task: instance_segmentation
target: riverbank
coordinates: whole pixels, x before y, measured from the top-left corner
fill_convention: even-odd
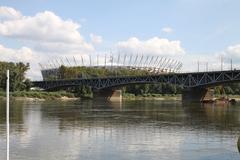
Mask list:
[[[16,100],[21,100],[36,101],[53,100],[64,100],[62,101],[71,100],[76,100],[80,98],[78,97],[76,97],[73,93],[65,92],[66,91],[53,92],[35,91],[20,91],[16,92],[10,92],[10,98],[12,98]],[[5,92],[0,92],[0,98],[5,98]]]
[[[159,94],[149,94],[137,95],[126,93],[124,94],[123,95],[123,99],[128,100],[143,100],[141,99],[150,100],[171,100],[180,101],[181,99],[181,94],[163,94],[165,95]]]
[[[16,100],[22,100],[35,101],[54,100],[59,100],[64,101],[71,100],[88,99],[92,99],[91,95],[90,95],[83,97],[79,97],[72,93],[64,91],[53,92],[37,91],[20,91],[16,92],[10,92],[10,97]],[[181,101],[181,94],[147,94],[137,95],[126,93],[125,92],[122,96],[123,100],[166,100]],[[227,97],[231,99],[235,99],[236,101],[240,101],[240,95],[228,95]],[[1,91],[0,93],[0,97],[1,99],[5,98],[6,93]],[[218,97],[217,95],[216,98]]]
[[[75,96],[75,94],[73,93],[63,91],[55,92],[36,91],[20,91],[16,92],[10,92],[10,97],[16,100],[22,100],[35,101],[54,100],[60,100],[64,101],[71,100],[79,100],[80,98],[85,99],[91,99],[91,96],[79,97]],[[167,94],[163,95],[159,94],[149,94],[137,95],[126,93],[124,94],[123,95],[123,99],[126,100],[169,100],[181,100],[181,95],[179,94],[176,95],[172,94]],[[0,92],[0,98],[5,98],[5,92]]]

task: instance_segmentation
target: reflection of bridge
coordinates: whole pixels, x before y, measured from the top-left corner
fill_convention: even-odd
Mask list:
[[[102,95],[110,97],[114,94],[114,90],[123,86],[131,84],[139,84],[162,83],[166,83],[178,85],[182,86],[184,89],[183,95],[183,99],[187,99],[195,101],[203,100],[207,92],[207,88],[221,84],[227,83],[231,83],[236,81],[240,81],[240,70],[229,70],[227,71],[217,71],[205,72],[183,73],[167,73],[158,75],[136,76],[122,76],[99,78],[76,79],[66,80],[39,81],[33,82],[34,86],[42,88],[45,90],[57,90],[69,87],[72,87],[82,85],[90,86],[93,90],[101,93],[97,95]]]

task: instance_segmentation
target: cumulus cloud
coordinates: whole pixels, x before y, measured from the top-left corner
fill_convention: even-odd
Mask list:
[[[4,47],[6,46],[0,45],[0,59],[3,61],[7,61],[18,62],[20,61],[27,62],[31,61],[33,57],[33,53],[31,49],[27,47],[23,47],[19,49],[13,49]]]
[[[50,11],[39,12],[32,16],[28,16],[22,15],[22,13],[10,7],[0,7],[0,36],[10,38],[15,40],[19,39],[24,41],[18,41],[20,44],[24,42],[23,47],[16,49],[8,48],[0,44],[0,58],[2,61],[23,62],[30,62],[31,70],[26,74],[33,79],[40,79],[41,77],[40,67],[39,67],[38,63],[41,63],[45,65],[48,65],[49,60],[59,57],[64,57],[69,55],[78,57],[80,55],[86,55],[91,53],[95,51],[95,49],[91,43],[86,42],[82,36],[79,31],[80,27],[80,24],[69,19],[65,20],[58,16],[54,13]],[[102,39],[97,36],[93,35],[93,39],[95,39],[95,42],[100,42]]]
[[[22,17],[22,14],[18,11],[17,11],[14,9],[9,7],[1,6],[0,7],[0,21],[9,20],[18,19]]]
[[[185,52],[181,45],[181,42],[179,41],[171,41],[167,39],[163,39],[156,37],[154,37],[145,41],[142,41],[135,37],[131,37],[133,38],[130,38],[126,41],[122,41],[117,43],[116,45],[118,50],[119,50],[132,53],[141,53],[154,55],[169,56],[174,56],[181,55],[185,54]]]
[[[23,47],[16,49],[6,47],[0,44],[0,60],[2,61],[13,62],[17,62],[30,63],[30,68],[32,68],[28,71],[27,76],[28,78],[39,79],[41,78],[40,67],[39,69],[38,63],[41,61],[46,60],[46,56],[43,54],[35,52],[30,48],[26,47]]]
[[[53,12],[49,11],[40,12],[33,16],[22,16],[20,12],[12,8],[6,7],[0,9],[0,14],[4,17],[10,17],[0,22],[0,35],[7,37],[20,39],[27,40],[34,42],[38,49],[40,48],[39,43],[45,43],[43,44],[49,43],[48,45],[49,47],[52,43],[54,47],[57,45],[67,46],[70,45],[70,48],[74,44],[79,46],[79,48],[90,51],[94,51],[94,47],[90,44],[86,42],[79,32],[80,25],[72,20],[64,20],[60,17],[54,14]]]
[[[167,33],[172,33],[173,31],[173,29],[169,27],[165,27],[161,29],[162,32]]]
[[[16,38],[20,38],[30,40],[43,41],[54,42],[58,42],[73,43],[80,42],[80,44],[83,40],[81,36],[77,30],[80,26],[77,24],[69,20],[65,21],[64,21],[53,13],[49,11],[44,11],[46,12],[39,13],[32,17],[23,17],[19,19],[9,20],[3,21],[5,22],[0,23],[0,33],[4,36],[6,36]]]
[[[101,36],[93,34],[92,32],[90,35],[90,38],[93,44],[98,44],[102,43],[103,40]]]

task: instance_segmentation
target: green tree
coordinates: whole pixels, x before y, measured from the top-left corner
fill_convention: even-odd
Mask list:
[[[17,63],[7,62],[0,62],[0,88],[3,90],[5,90],[6,86],[6,70],[10,70],[10,80],[9,80],[11,85],[10,86],[10,90],[13,91],[21,91],[26,89],[25,86],[24,82],[26,78],[25,77],[26,71],[30,68],[29,63],[25,64],[21,62]]]

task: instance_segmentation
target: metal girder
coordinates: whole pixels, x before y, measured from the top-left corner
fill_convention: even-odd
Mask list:
[[[224,83],[229,83],[233,82],[240,81],[240,70],[231,70],[227,71],[204,72],[184,73],[174,73],[154,75],[140,76],[118,76],[114,77],[96,78],[84,78],[80,79],[62,80],[41,81],[37,81],[33,82],[34,86],[42,88],[46,90],[60,89],[66,87],[71,87],[75,86],[84,85],[89,86],[94,89],[101,89],[108,88],[125,85],[132,84],[147,83],[145,84],[156,83],[168,83],[173,84],[180,85],[186,88],[199,87],[209,86],[213,86]]]

